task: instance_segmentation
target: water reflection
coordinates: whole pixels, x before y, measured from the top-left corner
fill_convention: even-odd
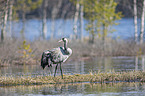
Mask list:
[[[67,84],[45,85],[26,86],[20,86],[4,87],[0,87],[0,96],[6,95],[5,96],[11,95],[10,96],[22,95],[26,96],[31,95],[31,96],[38,95],[38,96],[45,95],[67,95],[65,96],[72,95],[90,95],[101,96],[99,95],[105,96],[107,95],[112,96],[121,95],[126,96],[124,95],[136,96],[141,95],[139,96],[144,96],[145,92],[145,83],[113,83],[105,84],[85,83],[81,83],[77,84]]]
[[[142,56],[138,57],[98,57],[93,59],[89,61],[85,61],[73,62],[64,63],[62,67],[63,67],[63,70],[64,74],[88,74],[90,72],[97,72],[99,71],[104,72],[108,72],[112,70],[116,71],[114,72],[126,71],[137,70],[141,70],[145,71],[145,64],[144,66],[145,60],[145,56]],[[43,70],[42,69],[40,65],[41,64],[36,64],[38,65],[31,65],[33,66],[27,65],[16,65],[8,67],[1,67],[0,70],[0,75],[27,75],[31,76],[46,75],[53,75],[54,71],[55,65],[51,68],[47,68]],[[57,75],[60,75],[60,71],[58,67]]]
[[[136,56],[135,59],[135,69],[136,71],[140,70],[145,71],[145,56]],[[139,69],[139,67],[140,67],[140,68]]]

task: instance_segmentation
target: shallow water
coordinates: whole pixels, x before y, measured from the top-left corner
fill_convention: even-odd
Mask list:
[[[85,96],[83,95],[90,96],[139,96],[144,96],[145,92],[145,83],[136,82],[134,83],[129,83],[126,82],[122,83],[116,83],[102,84],[86,83],[66,84],[58,84],[52,85],[54,84],[46,85],[21,86],[12,86],[0,87],[0,96],[18,96],[22,95],[27,96],[35,96],[52,95],[56,95],[75,96],[73,95],[80,96]],[[112,71],[114,70],[115,72],[126,71],[139,70],[143,70],[144,72],[144,60],[145,57],[107,57],[103,58],[99,57],[93,59],[89,61],[71,62],[67,62],[63,64],[62,63],[63,73],[66,74],[89,74],[89,72],[99,72],[97,71],[106,72]],[[51,68],[46,67],[43,71],[39,63],[38,65],[18,65],[0,68],[0,75],[9,76],[26,76],[51,75],[53,76],[55,65]],[[60,75],[60,70],[58,70],[56,75]]]
[[[104,84],[86,83],[70,84],[66,84],[44,85],[26,86],[18,86],[4,87],[0,87],[0,96],[23,96],[42,96],[47,95],[45,96],[51,95],[55,95],[60,96],[64,95],[65,96],[99,96],[144,96],[145,92],[145,83],[140,83],[135,82],[137,83],[112,83]]]
[[[88,74],[90,72],[99,72],[97,71],[106,72],[113,71],[118,72],[123,71],[140,70],[145,70],[144,63],[144,57],[123,57],[119,56],[121,57],[98,57],[93,59],[89,61],[71,62],[67,62],[63,64],[62,65],[63,73],[66,74]],[[33,66],[27,65],[17,65],[6,67],[4,67],[0,68],[0,74],[3,75],[28,75],[32,76],[39,75],[53,75],[55,67],[55,65],[54,65],[50,68],[46,67],[43,71],[40,65],[40,63],[36,64],[38,65],[31,65]],[[59,65],[58,67],[57,74],[60,75]]]

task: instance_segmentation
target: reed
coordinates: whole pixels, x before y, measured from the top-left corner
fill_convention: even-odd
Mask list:
[[[64,75],[64,79],[61,79],[61,76],[55,76],[57,77],[49,76],[39,76],[33,77],[29,76],[25,77],[26,76],[20,76],[16,77],[15,75],[15,77],[11,76],[5,77],[7,76],[1,76],[0,79],[0,86],[7,86],[24,85],[34,85],[51,84],[59,84],[76,83],[81,82],[81,83],[85,82],[92,83],[105,83],[114,82],[112,83],[117,82],[145,82],[145,72],[139,71],[132,71],[130,72],[118,72],[102,73],[98,73],[82,74],[66,75]]]

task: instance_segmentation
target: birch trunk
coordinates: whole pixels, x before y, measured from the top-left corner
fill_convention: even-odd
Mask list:
[[[103,35],[102,39],[103,45],[102,43],[103,47],[103,56],[105,54],[106,42],[106,37],[107,31],[106,33],[106,28],[105,24],[102,25],[103,29]]]
[[[139,42],[138,41],[138,37],[137,28],[137,2],[136,1],[138,0],[134,0],[134,22],[135,32],[134,37],[135,35],[135,43]]]
[[[145,5],[145,0],[143,0],[143,6],[141,19],[141,26],[140,39],[140,44],[144,43],[143,42],[143,38],[144,30],[144,17]]]
[[[43,8],[43,13],[42,26],[42,38],[45,39],[46,39],[47,33],[47,23],[46,25],[47,18],[46,20],[47,16],[47,11],[46,13],[47,9],[46,10],[47,6],[47,0],[43,0],[43,6],[42,4]]]
[[[77,0],[76,9],[74,20],[74,24],[73,28],[74,34],[74,39],[77,39],[77,35],[78,31],[77,33],[78,29],[77,23],[78,21],[79,11],[80,5],[78,1],[79,0]]]
[[[5,13],[4,14],[3,27],[1,31],[1,41],[3,42],[6,36],[5,37],[6,33],[6,27],[8,14],[8,4],[9,0],[7,0],[6,3],[4,11]]]
[[[9,35],[11,39],[12,37],[12,10],[13,4],[13,0],[10,1],[9,12]]]
[[[2,37],[4,37],[3,34],[4,36],[2,29],[3,31],[3,27],[4,17],[5,11],[4,13],[5,6],[1,6],[1,7],[3,11],[0,12],[1,16],[0,17],[0,25],[1,33],[1,41],[3,41],[3,38]]]
[[[24,34],[25,28],[25,20],[26,22],[25,14],[25,10],[23,10],[22,17],[22,24],[23,22],[21,33],[20,31],[22,39],[24,40],[25,38]]]
[[[81,33],[81,38],[80,36],[81,40],[82,42],[83,40],[83,32],[84,26],[83,25],[84,21],[83,23],[84,18],[83,20],[83,13],[84,15],[83,10],[83,5],[81,5],[81,9],[80,7],[81,11],[80,16],[81,23],[80,21]]]

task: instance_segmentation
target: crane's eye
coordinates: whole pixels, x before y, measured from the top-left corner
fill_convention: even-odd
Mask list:
[[[64,38],[61,39],[64,41]]]

